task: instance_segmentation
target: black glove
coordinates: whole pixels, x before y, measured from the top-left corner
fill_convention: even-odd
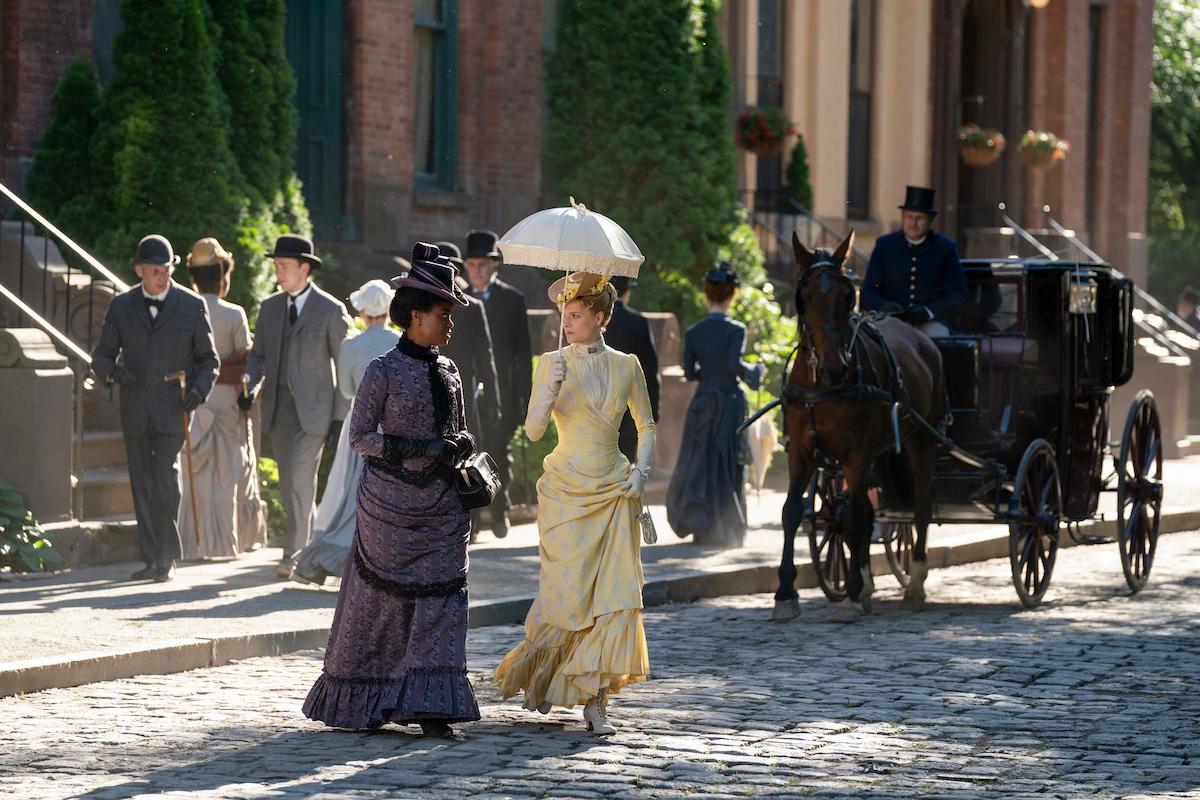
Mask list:
[[[248,394],[239,394],[236,401],[239,408],[244,412],[249,413],[256,398],[256,392],[252,392]]]
[[[110,372],[108,378],[109,382],[124,386],[135,383],[137,379],[129,369],[122,365],[116,365]]]
[[[882,313],[894,315],[901,313],[905,309],[898,303],[889,301],[882,306],[880,310]]]
[[[420,457],[436,457],[441,454],[442,446],[442,440],[438,439],[431,440],[415,439],[394,435],[385,434],[383,450],[381,456],[384,461],[394,465],[399,465],[405,458]]]
[[[190,413],[200,406],[204,401],[204,396],[194,388],[188,390],[183,401],[182,406],[183,410]]]
[[[456,463],[460,462],[476,453],[476,447],[474,438],[468,431],[463,431],[452,434],[447,438],[455,442],[456,454]]]
[[[909,306],[898,315],[900,319],[911,325],[919,325],[933,320],[934,316],[931,310],[925,306]]]

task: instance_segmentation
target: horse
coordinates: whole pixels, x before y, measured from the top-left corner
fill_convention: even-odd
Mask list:
[[[926,536],[932,513],[931,489],[938,442],[935,432],[944,419],[947,405],[940,351],[928,336],[894,317],[873,318],[855,314],[856,290],[843,268],[854,241],[853,229],[832,253],[821,249],[810,252],[793,232],[794,255],[798,270],[795,297],[800,333],[795,362],[789,373],[782,399],[787,433],[789,489],[782,513],[784,544],[772,619],[782,622],[799,616],[794,559],[795,536],[803,518],[809,482],[820,463],[835,462],[842,470],[848,491],[844,533],[851,559],[846,584],[847,596],[835,610],[834,621],[850,623],[871,612],[872,581],[869,553],[874,514],[868,495],[873,466],[897,446],[896,419],[900,441],[910,469],[906,477],[917,530],[910,581],[902,601],[905,608],[918,611],[924,607],[927,571]]]

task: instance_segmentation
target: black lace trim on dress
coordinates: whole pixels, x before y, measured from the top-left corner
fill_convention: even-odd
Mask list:
[[[453,478],[453,468],[444,462],[433,460],[422,468],[415,470],[409,469],[399,464],[394,464],[375,456],[366,456],[365,462],[374,469],[381,471],[411,485],[423,488],[438,479],[449,481]]]
[[[450,596],[464,591],[467,587],[466,575],[447,581],[427,584],[403,583],[388,579],[373,571],[364,560],[360,551],[355,549],[355,565],[362,581],[374,590],[397,597],[412,598]]]
[[[468,674],[468,670],[462,667],[440,666],[431,666],[429,667],[414,667],[405,671],[405,677],[394,678],[388,677],[338,677],[325,672],[324,676],[326,680],[342,684],[354,685],[385,686],[402,683],[408,675],[430,674],[435,675],[460,675],[464,676]]]

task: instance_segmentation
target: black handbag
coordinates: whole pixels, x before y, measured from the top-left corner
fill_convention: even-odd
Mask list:
[[[454,471],[454,485],[465,510],[469,510],[485,507],[491,504],[500,491],[501,487],[495,463],[486,452],[478,452],[455,466]]]

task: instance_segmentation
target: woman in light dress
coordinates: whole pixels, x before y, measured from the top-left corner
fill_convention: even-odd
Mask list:
[[[194,290],[202,294],[208,308],[216,348],[221,364],[217,381],[206,402],[193,412],[189,432],[191,444],[191,469],[183,475],[179,519],[183,560],[236,558],[237,553],[266,545],[266,517],[258,489],[257,460],[247,416],[236,406],[250,345],[250,333],[244,309],[225,300],[235,259],[215,238],[207,237],[196,242],[187,257],[188,272]],[[198,545],[191,494],[194,490],[199,518],[199,540]]]
[[[344,423],[322,499],[316,511],[313,536],[308,545],[296,554],[296,563],[290,577],[300,582],[324,584],[328,578],[340,579],[356,527],[356,495],[363,468],[363,457],[351,447],[349,439],[350,426]],[[376,358],[396,346],[400,334],[388,328],[388,309],[395,292],[385,281],[376,279],[368,282],[350,295],[351,302],[366,326],[365,330],[343,343],[337,361],[337,387],[352,402],[368,365]]]
[[[602,276],[576,272],[552,285],[549,296],[563,312],[567,348],[540,356],[524,429],[531,440],[540,440],[552,418],[560,438],[555,449],[544,461],[545,473],[537,483],[540,566],[539,590],[525,622],[526,639],[508,654],[495,671],[495,681],[506,699],[523,690],[525,707],[547,714],[555,705],[570,708],[583,704],[586,727],[599,736],[615,732],[607,717],[607,698],[626,685],[646,679],[650,668],[641,612],[643,576],[640,554],[641,497],[653,459],[655,428],[643,373],[636,357],[607,348],[601,334],[612,313],[615,291]],[[619,426],[628,408],[638,430],[637,464],[631,464],[618,448]]]

